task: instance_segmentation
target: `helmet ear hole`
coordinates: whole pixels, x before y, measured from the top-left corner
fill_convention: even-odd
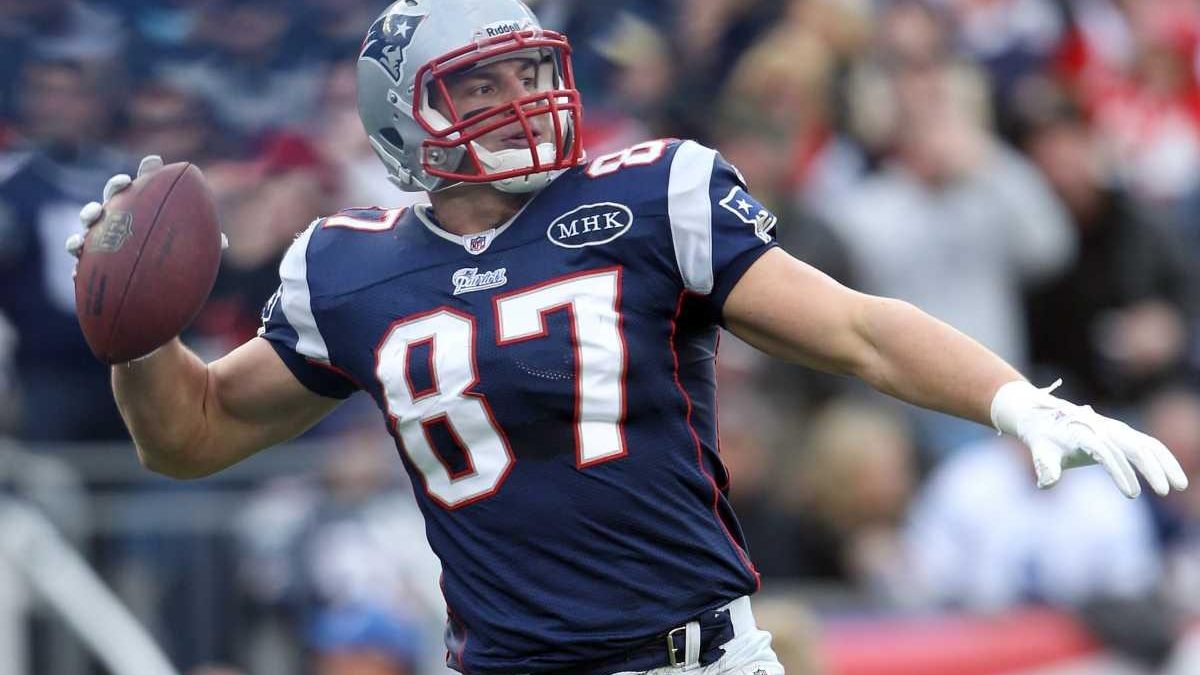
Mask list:
[[[379,135],[385,139],[389,143],[400,150],[404,150],[404,140],[398,131],[390,126],[379,130]]]

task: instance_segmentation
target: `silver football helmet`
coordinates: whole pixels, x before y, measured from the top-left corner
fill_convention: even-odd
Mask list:
[[[358,109],[372,147],[388,169],[391,181],[405,191],[435,191],[463,183],[490,183],[503,192],[522,193],[542,189],[555,173],[578,164],[583,158],[580,136],[582,103],[574,84],[568,42],[561,34],[542,30],[534,14],[520,0],[400,0],[390,5],[373,23],[363,43],[357,67]],[[514,58],[529,58],[536,64],[536,82],[531,94],[492,108],[460,114],[454,107],[445,79],[479,66]],[[477,140],[505,126],[524,131],[529,148],[488,150]],[[552,133],[535,132],[530,120],[547,115]],[[435,110],[435,101],[442,101],[449,115]]]

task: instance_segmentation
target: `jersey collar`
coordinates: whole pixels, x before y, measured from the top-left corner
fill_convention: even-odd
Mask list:
[[[413,209],[418,221],[424,225],[428,230],[440,238],[460,246],[473,255],[479,255],[485,252],[498,235],[507,230],[523,212],[528,202],[514,216],[499,226],[481,232],[468,235],[460,235],[449,232],[438,225],[433,215],[431,205],[417,205]]]
[[[535,202],[566,172],[557,172],[548,184],[529,199],[522,206],[512,217],[497,227],[473,234],[467,235],[460,235],[452,233],[442,228],[436,221],[431,205],[425,204],[414,206],[413,211],[417,219],[421,223],[432,233],[440,238],[463,247],[467,252],[473,255],[480,255],[489,249],[494,240],[507,230],[520,218],[531,205]]]

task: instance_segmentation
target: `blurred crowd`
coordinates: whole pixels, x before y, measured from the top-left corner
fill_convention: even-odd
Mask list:
[[[755,195],[779,215],[778,237],[784,248],[854,289],[908,300],[993,348],[1043,386],[1062,377],[1060,394],[1124,419],[1164,440],[1196,480],[1200,465],[1200,0],[538,0],[530,3],[547,26],[568,33],[585,102],[585,140],[593,157],[653,137],[689,137],[715,146],[744,173]],[[130,172],[144,153],[200,165],[214,190],[229,241],[216,289],[185,340],[205,358],[216,358],[254,334],[285,246],[314,218],[348,206],[403,205],[421,197],[392,189],[366,141],[355,110],[354,62],[362,35],[385,0],[0,0],[0,411],[0,432],[29,444],[126,439],[109,392],[107,371],[91,357],[75,323],[71,259],[61,244],[79,225],[76,214],[113,173]],[[827,590],[803,596],[819,612],[956,608],[991,612],[1031,602],[1073,608],[1106,636],[1150,605],[1200,612],[1200,491],[1126,501],[1097,468],[1072,471],[1054,491],[1037,492],[1025,450],[983,427],[897,404],[848,381],[773,362],[732,338],[723,341],[721,387],[722,454],[733,472],[732,496],[768,592],[794,583]],[[330,439],[331,476],[286,478],[262,488],[236,530],[240,592],[256,613],[275,619],[319,675],[428,673],[423,646],[436,641],[436,565],[413,550],[422,533],[395,462],[376,467],[387,437],[360,438],[379,421],[353,403],[316,436]],[[1128,650],[1150,663],[1168,653],[1176,623],[1141,621],[1161,628]],[[187,666],[232,655],[191,654]]]

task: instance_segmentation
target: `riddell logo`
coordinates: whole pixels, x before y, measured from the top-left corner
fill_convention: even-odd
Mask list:
[[[633,217],[630,209],[625,205],[608,202],[581,206],[561,216],[551,223],[547,231],[547,236],[553,244],[567,248],[578,248],[606,244],[628,232],[633,223]]]
[[[475,40],[490,38],[494,38],[499,36],[530,29],[534,26],[530,20],[527,19],[519,21],[509,21],[493,23],[479,28],[475,33]]]

